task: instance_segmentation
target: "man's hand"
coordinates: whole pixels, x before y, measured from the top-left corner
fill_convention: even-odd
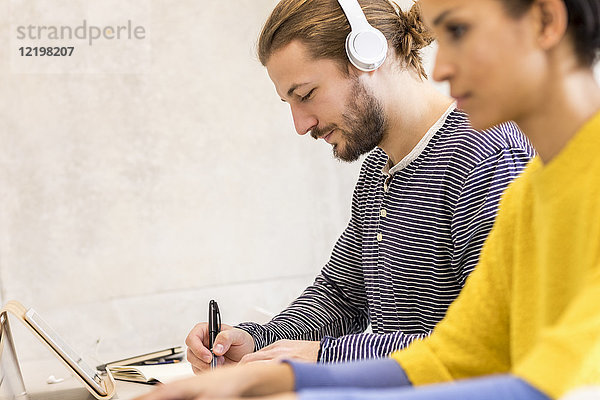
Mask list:
[[[280,394],[292,391],[294,387],[294,377],[292,368],[287,363],[261,363],[234,367],[222,367],[185,380],[182,380],[158,386],[155,390],[135,400],[181,400],[205,398],[240,397],[245,396],[263,396],[275,394]],[[294,399],[294,395],[289,393],[279,399]]]
[[[250,334],[243,330],[222,324],[221,331],[216,337],[213,349],[214,354],[218,357],[218,365],[231,364],[235,364],[241,360],[244,355],[254,352],[254,340]],[[209,346],[208,323],[198,323],[188,335],[185,342],[188,347],[187,354],[187,359],[192,365],[193,371],[197,374],[210,369],[210,363],[212,359],[212,355],[208,347]]]
[[[312,362],[316,362],[320,345],[320,341],[280,340],[256,352],[244,355],[239,362],[242,363],[248,363],[256,361],[265,361],[289,359],[293,359]]]

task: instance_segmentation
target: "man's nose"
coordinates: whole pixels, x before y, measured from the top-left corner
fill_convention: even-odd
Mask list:
[[[299,135],[303,135],[307,133],[316,126],[318,125],[318,121],[316,117],[306,110],[301,107],[291,105],[291,109],[294,125],[296,130]]]

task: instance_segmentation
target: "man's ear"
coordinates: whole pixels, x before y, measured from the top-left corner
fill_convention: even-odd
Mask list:
[[[536,0],[533,5],[535,14],[539,24],[538,43],[542,49],[548,50],[556,46],[564,37],[566,33],[568,25],[568,13],[564,1],[560,0]]]

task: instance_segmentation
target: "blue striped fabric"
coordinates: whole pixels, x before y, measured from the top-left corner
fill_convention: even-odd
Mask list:
[[[445,115],[426,137],[420,152],[387,171],[388,156],[380,149],[372,150],[363,163],[352,201],[352,215],[349,224],[335,245],[330,259],[316,279],[291,305],[265,325],[248,322],[237,325],[253,335],[257,350],[280,339],[305,340],[321,340],[319,362],[333,362],[382,357],[430,334],[435,325],[443,318],[450,303],[457,297],[469,274],[476,265],[481,247],[493,224],[501,194],[511,180],[515,178],[534,154],[530,144],[514,124],[508,123],[480,132],[471,128],[466,115],[455,109]],[[363,333],[370,322],[373,333]]]

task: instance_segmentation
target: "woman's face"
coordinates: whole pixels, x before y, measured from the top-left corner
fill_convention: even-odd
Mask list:
[[[469,114],[473,126],[479,130],[507,120],[520,121],[542,104],[549,66],[546,52],[539,46],[538,39],[541,28],[535,7],[518,18],[507,13],[501,0],[420,0],[425,22],[435,31],[439,46],[433,74],[434,79],[441,81],[447,80],[450,84],[451,94],[458,102],[458,106]]]

